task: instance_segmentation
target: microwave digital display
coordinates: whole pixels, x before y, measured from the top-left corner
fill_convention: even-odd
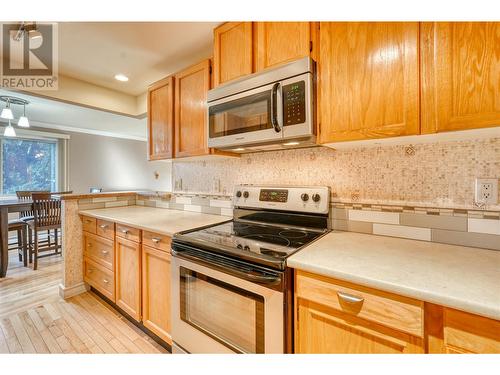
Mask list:
[[[306,109],[305,106],[305,81],[299,81],[283,86],[282,90],[283,96],[283,118],[284,126],[291,125],[300,124],[304,123],[306,119],[305,114]]]

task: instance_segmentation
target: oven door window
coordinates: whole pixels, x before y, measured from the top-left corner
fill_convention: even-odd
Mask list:
[[[182,320],[207,335],[236,352],[243,353],[264,353],[264,297],[194,271],[180,267],[180,315]]]
[[[270,117],[271,107],[271,92],[269,90],[221,104],[210,106],[209,111],[209,132],[210,138],[215,138],[219,137],[268,129],[272,128]]]

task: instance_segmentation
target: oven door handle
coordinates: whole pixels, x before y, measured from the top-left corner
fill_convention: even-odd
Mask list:
[[[273,85],[271,92],[271,123],[275,131],[278,133],[281,131],[281,128],[278,121],[277,110],[277,93],[280,86],[280,85],[279,81]]]
[[[265,275],[267,274],[254,268],[252,272],[248,272],[248,269],[243,267],[238,267],[236,264],[218,263],[212,259],[206,259],[201,252],[196,251],[196,256],[193,252],[186,250],[171,249],[171,252],[174,256],[201,264],[210,268],[213,268],[248,281],[265,285],[279,285],[282,281],[282,277],[279,275]]]

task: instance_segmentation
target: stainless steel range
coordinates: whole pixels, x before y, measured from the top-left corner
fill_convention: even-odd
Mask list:
[[[289,187],[241,185],[235,188],[233,220],[176,234],[172,242],[172,324],[173,352],[178,353],[284,353],[292,351],[293,277],[291,269],[286,267],[286,261],[289,256],[329,231],[329,203],[330,193],[328,187]]]

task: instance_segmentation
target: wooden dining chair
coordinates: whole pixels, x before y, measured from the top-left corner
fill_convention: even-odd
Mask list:
[[[38,259],[43,257],[61,254],[61,245],[58,239],[58,231],[61,227],[61,201],[58,199],[52,199],[50,193],[32,193],[33,207],[33,220],[28,221],[28,225],[33,234],[33,238],[29,237],[29,256],[30,264],[33,260],[33,269],[36,270],[38,266]],[[49,234],[52,229],[54,232],[54,243],[40,241],[39,232],[48,230]],[[47,254],[40,255],[42,253],[51,252]]]
[[[17,232],[17,241],[9,245],[8,250],[17,250],[20,262],[23,261],[25,267],[28,265],[28,258],[27,253],[28,249],[27,230],[27,223],[20,219],[14,219],[8,221],[8,232],[15,231]]]

